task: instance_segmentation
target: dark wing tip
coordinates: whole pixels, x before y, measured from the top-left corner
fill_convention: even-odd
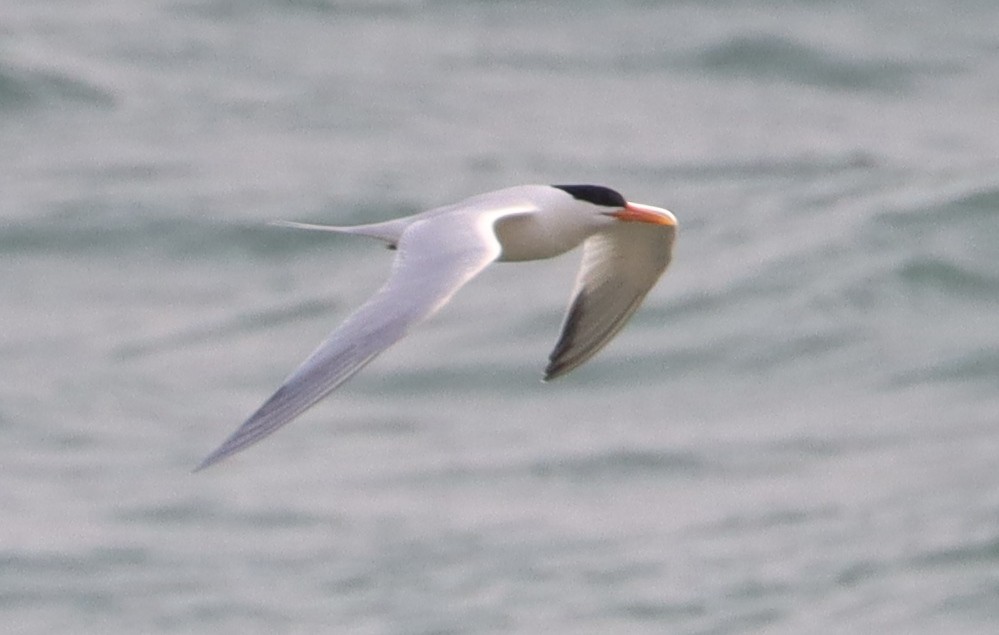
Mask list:
[[[554,379],[556,379],[568,371],[565,364],[559,364],[552,362],[547,365],[545,369],[542,381],[546,383]]]
[[[570,306],[558,341],[549,356],[549,362],[545,369],[543,381],[554,379],[570,371],[577,365],[569,353],[573,348],[581,319],[586,307],[586,297],[584,292],[580,291]]]

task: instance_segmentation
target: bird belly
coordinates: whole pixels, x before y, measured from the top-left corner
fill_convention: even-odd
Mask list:
[[[551,258],[571,250],[588,237],[588,232],[582,229],[568,228],[563,225],[557,228],[539,219],[534,215],[524,214],[499,219],[495,224],[494,229],[502,250],[497,260],[502,261],[525,261]]]

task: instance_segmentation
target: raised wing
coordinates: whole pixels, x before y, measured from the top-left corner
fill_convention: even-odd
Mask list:
[[[353,375],[380,353],[403,337],[412,325],[432,315],[448,302],[457,290],[497,258],[501,250],[493,230],[495,219],[505,214],[497,212],[492,214],[449,214],[417,220],[402,233],[390,277],[380,290],[353,314],[323,342],[261,407],[217,449],[205,458],[194,471],[201,470],[259,441],[295,418]]]
[[[623,222],[606,231],[595,235],[585,241],[583,259],[568,312],[564,321],[560,337],[551,354],[545,372],[544,380],[553,379],[569,372],[589,359],[611,340],[637,309],[643,299],[665,270],[671,259],[675,228],[671,226],[634,222]]]

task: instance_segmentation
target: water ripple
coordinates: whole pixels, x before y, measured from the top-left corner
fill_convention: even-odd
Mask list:
[[[916,74],[931,70],[938,73],[943,69],[924,69],[907,62],[888,59],[853,59],[821,49],[817,45],[769,34],[742,34],[704,48],[691,58],[695,66],[708,71],[751,77],[780,79],[793,82],[839,89],[896,90],[907,88]]]
[[[908,259],[899,265],[896,271],[897,278],[905,285],[921,289],[932,289],[948,295],[974,297],[984,294],[992,294],[999,293],[999,278],[975,271],[951,261],[936,257],[918,257]]]
[[[27,110],[55,106],[61,103],[69,103],[107,108],[112,108],[115,104],[114,95],[106,90],[83,80],[54,71],[21,69],[10,65],[0,63],[0,110]]]

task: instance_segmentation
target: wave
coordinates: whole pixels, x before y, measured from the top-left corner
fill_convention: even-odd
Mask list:
[[[994,386],[994,382],[999,376],[999,347],[992,346],[969,351],[966,346],[961,350],[956,350],[946,358],[935,359],[917,367],[897,372],[890,377],[889,386],[905,386],[941,383],[958,383],[967,387],[978,381],[987,381],[989,386]]]
[[[895,271],[896,278],[906,287],[916,289],[937,290],[944,294],[975,297],[982,294],[987,295],[999,294],[999,278],[974,270],[969,267],[941,257],[928,256],[909,258],[899,264]]]
[[[924,191],[917,190],[915,196],[901,204],[889,205],[887,209],[874,217],[876,231],[902,232],[914,236],[918,234],[967,225],[978,233],[978,229],[985,226],[982,222],[994,219],[999,208],[999,184],[994,183],[994,168],[990,167],[986,182],[976,181],[970,184],[951,184]]]
[[[501,67],[538,72],[566,72],[587,74],[660,74],[664,72],[693,73],[700,77],[716,75],[761,80],[773,80],[839,90],[884,91],[897,92],[910,90],[923,76],[955,73],[961,69],[956,64],[932,61],[914,61],[873,53],[850,55],[829,50],[815,43],[801,41],[775,34],[741,33],[696,46],[668,49],[653,46],[621,49],[581,48],[570,51],[551,49],[542,44],[530,43],[517,48],[492,49],[487,47],[465,60],[450,60],[455,63],[468,63],[477,68]]]
[[[111,108],[116,104],[113,94],[88,82],[55,71],[21,69],[8,64],[0,64],[0,110],[29,110],[55,106],[68,103],[85,105],[103,108]]]
[[[928,194],[921,198],[928,201],[884,211],[873,217],[866,233],[871,244],[882,249],[890,249],[898,254],[888,274],[890,284],[897,284],[909,291],[936,292],[943,296],[990,299],[999,296],[999,269],[995,268],[992,256],[999,247],[999,232],[993,228],[999,203],[999,186],[975,184],[939,195]]]
[[[418,473],[406,473],[406,481],[433,482],[437,481],[450,483],[466,480],[478,480],[485,477],[519,479],[523,478],[565,481],[576,483],[613,480],[618,478],[653,477],[671,475],[679,477],[698,475],[713,467],[697,454],[685,451],[619,448],[591,453],[563,456],[549,456],[494,465],[468,464],[431,469]]]
[[[164,351],[205,345],[225,338],[258,331],[268,331],[279,325],[297,322],[309,317],[321,317],[331,313],[332,307],[330,303],[306,297],[289,305],[274,306],[255,309],[250,313],[242,313],[162,335],[122,342],[112,350],[116,358],[122,360],[142,357],[151,354],[158,354]]]
[[[896,90],[908,88],[915,76],[929,70],[937,72],[944,69],[931,69],[910,63],[884,58],[851,58],[828,51],[813,45],[776,35],[762,34],[738,35],[706,47],[691,56],[689,61],[696,67],[707,71],[758,78],[780,79],[793,82],[839,89],[859,89]]]
[[[176,5],[177,12],[185,16],[196,15],[221,20],[239,19],[262,14],[302,13],[307,14],[376,18],[395,15],[411,15],[427,8],[428,2],[423,0],[228,0],[212,0],[208,2],[184,2]]]
[[[329,235],[315,232],[295,232],[281,231],[264,223],[227,222],[174,216],[165,211],[120,210],[121,204],[115,203],[104,206],[89,204],[72,212],[60,212],[38,220],[22,220],[8,223],[0,234],[0,253],[25,256],[51,255],[60,257],[92,255],[97,258],[105,258],[109,255],[139,254],[151,260],[172,258],[217,260],[236,253],[245,253],[260,257],[283,257],[306,250],[330,246]]]

